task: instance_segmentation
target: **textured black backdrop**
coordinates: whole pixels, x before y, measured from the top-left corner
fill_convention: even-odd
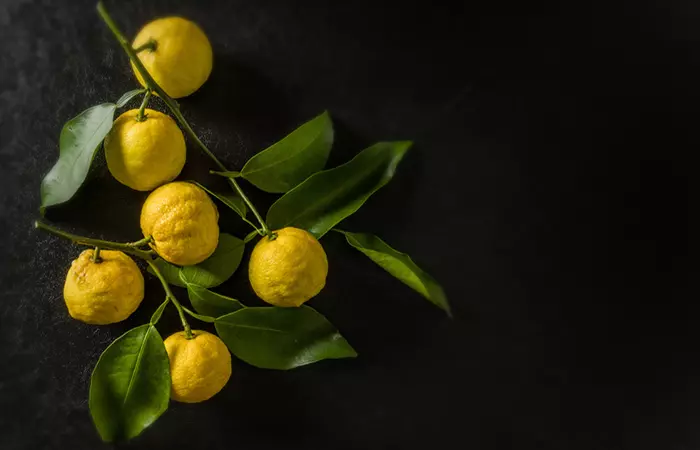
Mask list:
[[[200,91],[180,104],[196,130],[230,168],[240,168],[245,160],[325,108],[331,112],[338,131],[330,165],[341,163],[375,140],[412,139],[417,143],[399,167],[398,176],[343,225],[347,229],[373,232],[407,253],[443,284],[456,312],[452,321],[333,235],[322,239],[331,261],[327,288],[311,303],[336,324],[361,355],[357,360],[330,361],[286,373],[258,370],[236,360],[230,384],[211,401],[197,405],[176,404],[128,448],[337,449],[688,449],[700,447],[700,307],[687,294],[688,184],[684,153],[699,148],[700,6],[689,1],[565,3],[477,1],[443,8],[432,2],[392,6],[379,1],[235,1],[227,2],[150,0],[107,4],[129,36],[154,17],[176,13],[197,21],[209,35],[216,55],[213,76]],[[31,229],[38,214],[40,180],[57,158],[57,140],[62,123],[93,104],[113,100],[136,86],[124,55],[97,17],[92,1],[3,0],[0,7],[0,235],[2,271],[0,289],[0,449],[103,449],[86,410],[90,371],[106,345],[126,330],[145,322],[162,298],[161,287],[149,275],[144,305],[124,323],[99,328],[70,320],[61,299],[63,276],[79,248]],[[117,240],[138,239],[138,213],[144,196],[113,181],[99,156],[84,188],[70,204],[50,210],[47,219],[70,231]],[[191,147],[183,177],[218,183],[206,175],[208,161]],[[243,268],[221,291],[255,305]],[[222,228],[242,236],[247,230],[230,214],[222,212]],[[176,316],[168,310],[161,331],[165,336],[178,328]],[[251,194],[259,205],[270,205],[271,196]]]

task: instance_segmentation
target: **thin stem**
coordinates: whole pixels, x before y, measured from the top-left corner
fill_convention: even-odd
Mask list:
[[[155,51],[157,48],[157,42],[153,39],[149,39],[146,43],[141,46],[137,48],[134,48],[134,53],[138,54],[139,53],[145,50]]]
[[[258,235],[263,236],[265,235],[264,231],[260,230],[257,226],[246,218],[241,216],[241,219],[248,224],[256,231],[252,232]]]
[[[186,339],[192,339],[193,335],[190,326],[187,321],[184,314],[183,308],[177,299],[172,292],[168,283],[163,276],[157,266],[152,260],[148,260],[147,262],[154,273],[160,281],[166,293],[167,298],[169,298],[177,310],[184,330]]]
[[[102,260],[102,258],[100,256],[100,247],[95,247],[94,252],[92,257],[92,261],[97,264],[98,262],[99,264]]]
[[[177,104],[166,94],[165,98],[161,97],[172,113],[188,134],[190,137],[211,160],[223,171],[227,171],[227,169],[221,162],[206,146],[198,137],[182,114]]]
[[[144,246],[149,244],[153,240],[152,236],[150,236],[137,241],[130,243],[126,243],[125,245],[136,248]]]
[[[139,109],[136,117],[136,121],[141,122],[145,120],[146,120],[146,116],[144,113],[149,101],[152,94],[152,91],[149,89],[147,89]]]
[[[194,318],[201,321],[212,323],[216,320],[214,319],[216,318],[198,314],[188,309],[187,307],[183,306],[183,310],[189,315]]]
[[[210,174],[213,174],[228,178],[236,178],[240,176],[240,172],[236,171],[226,171],[226,172],[210,170]]]
[[[205,145],[194,132],[189,124],[180,111],[178,105],[158,84],[153,78],[144,66],[129,43],[107,11],[102,1],[98,1],[97,8],[99,14],[126,53],[136,69],[140,74],[146,86],[157,94],[164,102],[181,125],[198,146],[207,154],[221,171],[227,171],[226,167],[217,158]],[[233,179],[229,179],[229,183],[241,197],[253,213],[261,225],[262,229],[265,234],[269,234],[270,230],[254,206],[243,192],[237,182]]]
[[[271,233],[266,223],[248,198],[238,184],[235,179],[229,177],[228,181],[231,186],[235,189],[253,213],[256,218],[260,224],[264,235]]]
[[[99,247],[103,249],[119,250],[132,255],[137,256],[146,260],[150,260],[152,253],[135,248],[136,243],[120,243],[84,237],[65,232],[42,222],[36,221],[35,224],[35,228],[43,230],[55,235],[74,242],[77,244],[95,247]]]
[[[257,230],[255,230],[247,235],[244,239],[244,243],[247,243],[251,241],[256,237],[259,235],[261,235],[259,231]]]
[[[214,162],[222,171],[227,172],[226,168],[198,137],[182,114],[177,105],[171,102],[173,100],[168,97],[163,99],[166,104],[178,121],[188,134],[195,142]],[[232,178],[227,178],[227,181],[240,196],[252,212],[260,224],[265,235],[269,234],[269,229],[259,213],[240,187],[236,180]]]

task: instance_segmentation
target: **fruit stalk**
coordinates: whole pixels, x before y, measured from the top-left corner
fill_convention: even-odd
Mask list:
[[[140,122],[144,121],[146,118],[144,113],[149,101],[152,94],[152,91],[149,89],[147,89],[142,102],[141,104],[138,112],[136,118],[137,121]]]
[[[138,249],[150,242],[150,238],[146,238],[132,243],[121,243],[84,237],[65,232],[42,222],[36,220],[35,228],[43,230],[62,238],[70,240],[77,244],[93,247],[98,247],[104,249],[117,250],[139,257],[148,261],[152,259],[153,252]]]
[[[131,46],[107,11],[102,1],[98,1],[97,9],[100,16],[117,40],[126,53],[130,60],[141,75],[146,86],[157,94],[161,98],[184,129],[205,154],[207,154],[221,171],[227,171],[227,169],[211,151],[206,146],[198,137],[182,114],[176,101],[169,96],[158,84],[143,65],[137,55],[135,50]],[[229,183],[233,188],[241,197],[253,213],[260,224],[265,235],[271,232],[257,210],[234,179],[228,179]]]
[[[168,283],[163,276],[155,263],[151,260],[147,260],[147,262],[154,273],[159,279],[165,291],[167,296],[176,308],[177,310],[187,339],[192,339],[193,335],[190,326],[185,317],[184,313],[183,308],[177,299],[172,292]]]
[[[139,47],[134,49],[134,52],[138,54],[139,53],[146,50],[155,51],[157,47],[157,44],[155,40],[151,39],[143,45]]]

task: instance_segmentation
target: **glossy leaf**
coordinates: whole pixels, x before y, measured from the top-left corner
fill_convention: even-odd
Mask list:
[[[161,274],[166,281],[170,284],[180,287],[185,287],[185,283],[181,280],[180,275],[180,267],[172,264],[166,261],[161,258],[158,258],[152,261],[158,268]],[[155,275],[155,273],[149,265],[148,272]]]
[[[234,312],[245,307],[238,300],[213,292],[201,286],[193,284],[188,284],[187,287],[190,301],[193,307],[198,313],[213,317],[219,317],[229,313]]]
[[[260,307],[245,308],[218,318],[215,323],[218,334],[235,356],[252,365],[261,368],[285,370],[313,363],[325,359],[356,357],[357,353],[325,317],[310,307],[304,306],[297,308]]]
[[[346,164],[315,174],[280,198],[270,208],[267,215],[267,223],[273,230],[289,226],[305,229],[319,238],[341,221],[358,210],[371,195],[391,180],[399,163],[412,142],[403,141],[401,142],[380,142],[364,150]]]
[[[151,318],[150,323],[155,326],[160,319],[165,308],[169,303],[171,299],[166,297],[165,301],[155,310]]]
[[[86,179],[88,172],[96,151],[112,126],[116,105],[112,103],[105,103],[91,107],[66,123],[61,132],[59,140],[59,159],[41,182],[41,204],[43,208],[63,203],[71,199]]]
[[[223,194],[219,194],[214,192],[210,190],[206,187],[197,182],[194,181],[192,182],[198,186],[233,210],[243,218],[245,219],[247,213],[247,209],[245,203],[241,197],[236,195]]]
[[[260,189],[272,193],[284,193],[296,186],[314,173],[323,170],[333,143],[334,132],[329,113],[325,112],[302,125],[284,138],[251,158],[241,170],[240,175]]]
[[[130,100],[139,95],[145,93],[145,89],[137,89],[126,92],[122,95],[116,103],[116,107],[119,108],[124,107]]]
[[[416,265],[409,256],[394,249],[377,237],[371,234],[355,233],[339,231],[344,234],[348,243],[355,248],[363,253],[385,270],[431,302],[451,315],[450,306],[442,288],[435,280]]]
[[[168,407],[170,396],[170,379],[169,362],[162,338],[154,326],[147,324],[130,330],[112,343],[101,355],[93,372],[90,385],[89,402],[90,414],[102,440],[109,442],[135,437],[156,420]]]
[[[207,288],[218,286],[229,278],[237,269],[241,261],[245,246],[243,241],[231,235],[222,232],[219,236],[219,242],[217,247],[213,254],[206,260],[196,265],[182,267],[180,270],[180,279],[185,284],[195,284]]]

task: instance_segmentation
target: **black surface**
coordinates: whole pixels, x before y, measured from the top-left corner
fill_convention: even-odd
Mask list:
[[[197,21],[209,35],[215,51],[215,72],[200,92],[181,102],[186,117],[231,169],[325,108],[332,113],[338,133],[330,164],[342,163],[375,140],[412,139],[417,143],[399,168],[398,176],[343,226],[350,230],[374,232],[408,254],[443,284],[456,312],[453,321],[332,235],[323,239],[331,265],[327,288],[311,303],[339,327],[361,356],[356,360],[330,361],[289,372],[261,371],[234,360],[234,375],[224,391],[203,405],[176,404],[128,448],[337,449],[690,449],[699,447],[700,394],[699,307],[687,294],[688,172],[682,156],[699,148],[700,8],[692,2],[562,2],[568,6],[535,2],[475,2],[444,8],[431,2],[395,7],[378,1],[328,2],[238,1],[226,3],[155,1],[107,3],[129,36],[156,15],[179,14]],[[0,314],[0,449],[102,449],[86,409],[90,371],[106,344],[129,328],[145,322],[162,298],[161,287],[148,275],[144,305],[125,323],[105,327],[88,326],[69,319],[61,295],[64,274],[79,248],[31,229],[38,216],[40,180],[55,161],[62,123],[93,104],[113,100],[136,85],[125,57],[95,13],[93,2],[3,1],[0,7],[0,239],[2,263]],[[46,218],[68,230],[116,240],[137,240],[139,206],[144,197],[111,179],[100,156],[86,186],[70,204],[51,210]],[[254,305],[243,267],[220,291]],[[184,178],[204,178],[209,162],[190,146]],[[222,213],[222,228],[240,235],[248,231],[230,214]],[[165,335],[178,329],[176,314],[167,311],[160,331]],[[257,204],[269,206],[272,196],[252,194]]]

